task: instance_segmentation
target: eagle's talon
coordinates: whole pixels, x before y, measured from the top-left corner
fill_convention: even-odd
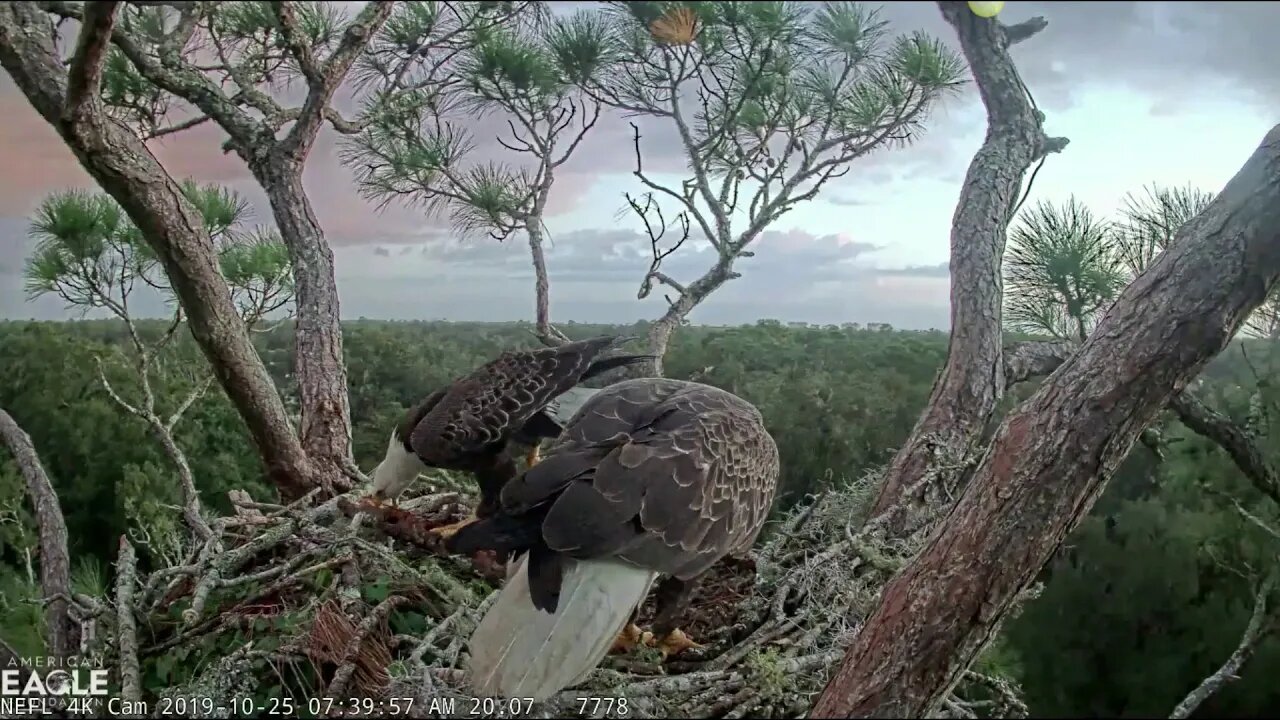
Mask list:
[[[686,650],[702,648],[706,646],[691,640],[681,629],[677,628],[660,639],[650,634],[645,644],[658,648],[662,654],[663,661],[673,656],[678,655]]]
[[[463,528],[475,522],[478,519],[473,515],[466,519],[447,525],[434,528],[429,531],[445,540],[452,538],[455,535]]]
[[[371,507],[378,510],[389,508],[399,509],[400,501],[398,495],[389,499],[376,492],[365,497],[365,503]]]
[[[643,631],[633,623],[628,623],[620,632],[613,642],[609,650],[609,654],[623,654],[628,653],[636,647],[642,644],[647,644],[651,638],[651,634]]]

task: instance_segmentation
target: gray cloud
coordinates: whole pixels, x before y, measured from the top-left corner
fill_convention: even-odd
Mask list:
[[[882,274],[894,276],[929,277],[940,278],[949,277],[949,261],[931,265],[913,265],[900,268],[889,268],[878,271]]]
[[[691,315],[693,322],[715,324],[751,323],[760,318],[826,323],[886,322],[898,327],[923,329],[947,326],[947,265],[887,268],[875,264],[881,244],[834,235],[818,236],[796,229],[765,232],[752,247],[756,256],[739,260],[734,267],[743,276],[725,285]],[[516,240],[460,239],[433,233],[425,243],[336,246],[335,255],[343,318],[441,319],[497,321],[531,319],[533,312],[533,273],[526,243]],[[560,233],[549,239],[546,250],[551,286],[553,319],[587,322],[627,322],[658,317],[666,307],[661,286],[642,302],[635,295],[652,256],[648,238],[630,230],[604,229]],[[47,296],[29,302],[22,288],[21,267],[35,245],[26,235],[26,220],[0,217],[0,319],[63,319],[71,316],[60,299]],[[707,243],[691,240],[663,261],[663,271],[684,283],[695,279],[714,264],[715,252]],[[168,314],[162,298],[150,291],[139,291],[130,301],[138,316],[157,317]]]
[[[761,317],[816,322],[884,322],[911,328],[944,327],[947,321],[947,284],[945,267],[883,269],[873,262],[880,245],[833,235],[817,237],[799,230],[766,232],[751,249],[757,254],[734,265],[742,277],[725,285],[693,313],[693,322],[717,324],[749,323]],[[336,254],[344,315],[407,318],[445,316],[455,319],[480,320],[530,319],[533,308],[533,272],[525,243],[449,239],[425,243],[406,261],[406,249],[389,259],[373,248],[344,247]],[[652,256],[648,238],[628,230],[601,230],[559,233],[547,247],[553,319],[595,322],[626,322],[657,317],[666,307],[661,286],[642,302],[635,295]],[[662,270],[682,283],[694,280],[714,264],[714,249],[692,240],[664,260]]]
[[[1053,114],[1077,105],[1082,87],[1103,82],[1149,97],[1153,110],[1168,116],[1199,101],[1198,88],[1232,88],[1250,94],[1260,107],[1272,112],[1280,109],[1280,45],[1273,40],[1280,29],[1280,4],[1255,2],[1010,2],[999,18],[1009,25],[1042,15],[1049,22],[1046,30],[1011,50],[1024,81],[1048,116],[1047,129],[1053,130]],[[926,124],[925,132],[908,147],[874,154],[858,160],[844,186],[855,184],[876,185],[892,178],[907,180],[929,177],[948,182],[959,181],[974,148],[954,140],[979,134],[984,120],[976,88],[969,82],[957,95],[942,101]],[[942,18],[934,2],[892,2],[877,7],[893,35],[922,30],[958,50],[954,31]],[[677,136],[670,124],[646,119],[641,128],[645,161],[679,172],[683,169]],[[630,146],[630,128],[619,119],[598,140]],[[594,165],[601,162],[599,153],[583,153]],[[607,161],[611,166],[631,153],[618,153]]]

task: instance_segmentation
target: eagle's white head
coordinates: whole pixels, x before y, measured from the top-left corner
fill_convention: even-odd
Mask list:
[[[373,471],[373,494],[375,498],[386,500],[395,498],[409,486],[427,467],[416,454],[406,449],[396,430],[393,430],[383,459]]]

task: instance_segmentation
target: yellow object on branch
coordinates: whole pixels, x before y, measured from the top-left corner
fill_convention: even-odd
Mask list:
[[[996,16],[1003,8],[1005,2],[978,1],[970,0],[968,3],[969,8],[977,15],[984,18],[991,18]]]

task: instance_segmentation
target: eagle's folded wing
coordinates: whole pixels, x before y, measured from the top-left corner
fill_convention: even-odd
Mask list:
[[[778,451],[755,408],[730,394],[709,386],[652,379],[625,381],[600,391],[551,447],[540,464],[506,486],[501,499],[508,512],[518,513],[543,503],[552,503],[541,528],[548,547],[579,559],[612,557],[679,578],[696,577],[725,555],[748,550],[761,529],[775,494],[778,471]]]
[[[556,397],[575,385],[598,353],[616,341],[613,337],[601,337],[538,350],[508,352],[453,384],[438,403],[425,415],[414,431],[413,445],[430,457],[456,457],[479,451],[507,438]]]

